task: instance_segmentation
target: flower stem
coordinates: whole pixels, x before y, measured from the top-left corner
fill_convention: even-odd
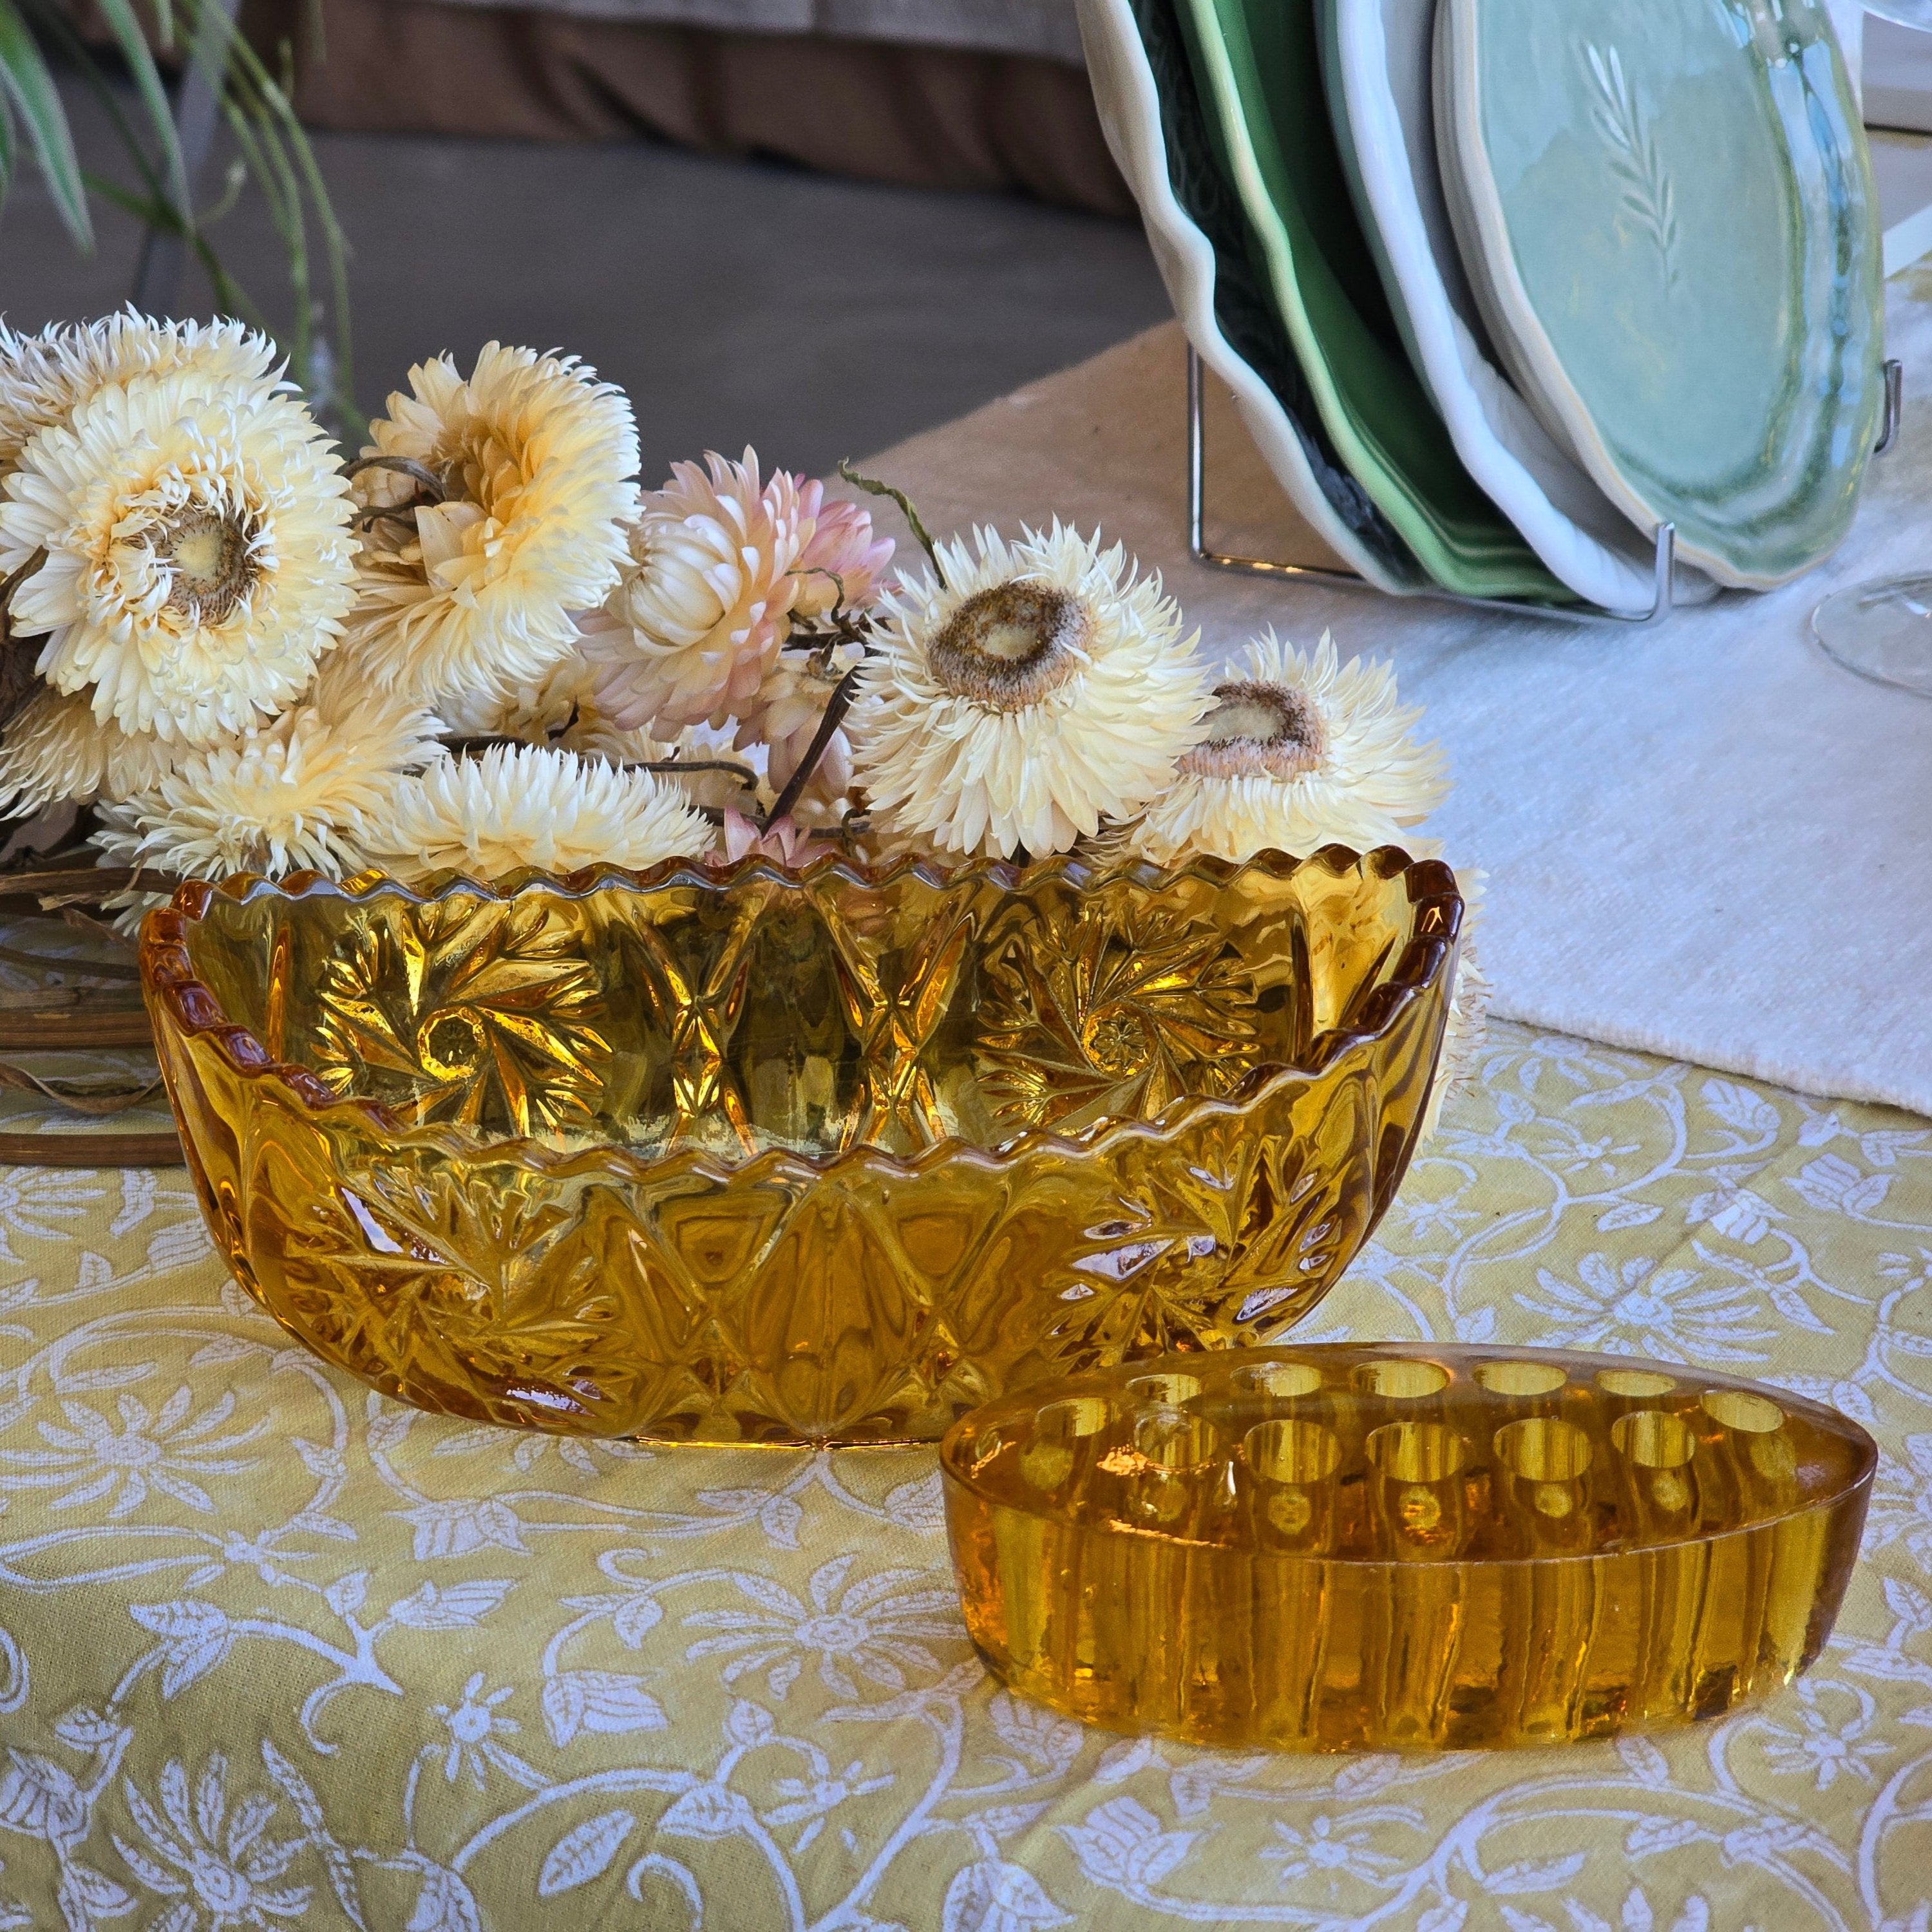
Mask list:
[[[858,679],[863,661],[848,670],[833,688],[818,728],[806,753],[764,820],[766,830],[784,819],[796,806],[856,697]]]
[[[354,520],[357,529],[367,531],[379,521],[388,520],[398,523],[412,532],[416,528],[414,511],[423,504],[423,499],[417,498],[406,504],[392,506],[374,506],[359,512]]]
[[[447,494],[443,480],[421,462],[405,457],[378,454],[356,458],[343,466],[343,476],[352,478],[364,470],[375,468],[392,471],[410,477],[422,488],[431,493],[430,502],[441,503]]]
[[[871,495],[890,498],[900,509],[912,532],[927,554],[941,588],[945,588],[944,572],[934,542],[910,499],[902,490],[880,480],[866,476],[853,468],[849,459],[841,459],[837,473],[850,484]]]
[[[746,788],[755,790],[758,782],[757,774],[749,767],[728,759],[672,759],[634,761],[628,764],[628,768],[655,773],[676,776],[703,772],[715,772],[728,774],[737,778]]]

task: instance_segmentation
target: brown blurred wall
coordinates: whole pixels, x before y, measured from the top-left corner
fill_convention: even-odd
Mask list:
[[[838,38],[611,22],[527,9],[446,5],[436,0],[319,0],[320,34],[312,33],[317,0],[245,0],[244,20],[265,52],[286,40],[296,50],[298,108],[310,125],[337,130],[503,136],[556,141],[654,137],[710,153],[777,157],[824,171],[926,188],[1023,192],[1058,204],[1130,217],[1134,206],[1104,146],[1084,70],[1046,57]]]

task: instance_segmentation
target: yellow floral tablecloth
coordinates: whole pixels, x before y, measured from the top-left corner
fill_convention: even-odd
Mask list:
[[[1769,1706],[1660,1741],[1468,1757],[1232,1756],[1102,1736],[999,1693],[974,1660],[952,1600],[932,1455],[596,1449],[418,1417],[322,1370],[225,1282],[179,1172],[6,1173],[0,1193],[0,1928],[367,1928],[367,1932],[474,1932],[530,1926],[994,1932],[1060,1926],[1504,1927],[1514,1932],[1928,1926],[1932,1894],[1932,1126],[1876,1108],[1828,1105],[1586,1043],[1496,1028],[1480,1073],[1313,1333],[1569,1344],[1736,1369],[1831,1400],[1873,1428],[1886,1450],[1861,1564],[1832,1645],[1808,1679]]]

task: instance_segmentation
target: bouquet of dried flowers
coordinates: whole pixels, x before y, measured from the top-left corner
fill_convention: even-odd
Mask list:
[[[312,869],[338,878],[377,869],[406,880],[766,854],[791,865],[836,847],[867,860],[1036,859],[1074,849],[1154,862],[1406,842],[1448,789],[1439,752],[1419,742],[1390,669],[1261,637],[1232,674],[1214,676],[1159,579],[1072,528],[936,544],[898,493],[843,469],[857,491],[896,497],[926,554],[924,566],[890,575],[893,548],[858,501],[829,498],[822,483],[712,454],[643,493],[634,419],[626,396],[572,358],[489,344],[466,375],[446,356],[416,367],[356,457],[342,461],[259,335],[236,323],[158,323],[129,311],[93,325],[0,338],[0,810],[86,844],[102,867],[100,902],[129,926],[172,878]]]

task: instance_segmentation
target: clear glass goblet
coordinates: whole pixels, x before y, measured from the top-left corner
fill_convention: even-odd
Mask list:
[[[1932,571],[1870,580],[1838,591],[1822,602],[1812,614],[1812,631],[1816,643],[1835,662],[1872,680],[1932,698]],[[1865,11],[1904,26],[1932,32],[1932,0],[1866,0]]]
[[[1844,667],[1870,680],[1932,698],[1932,572],[1866,581],[1836,592],[1819,604],[1811,618],[1814,638],[1827,656]]]

